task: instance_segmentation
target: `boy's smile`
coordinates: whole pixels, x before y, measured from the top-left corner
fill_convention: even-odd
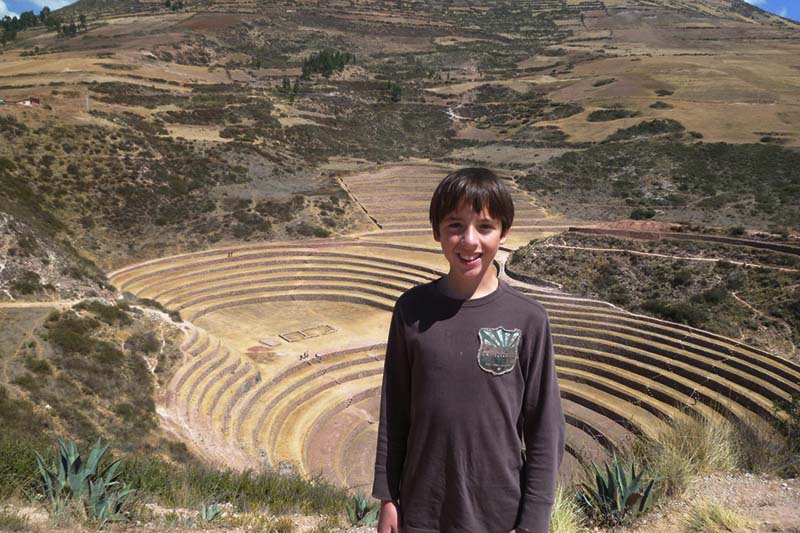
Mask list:
[[[446,282],[448,291],[454,296],[463,299],[476,298],[491,293],[497,286],[497,281],[492,268],[493,261],[499,247],[506,239],[507,233],[503,233],[501,220],[493,218],[485,206],[480,212],[474,211],[471,203],[461,202],[457,208],[443,218],[434,237],[440,244],[450,267]]]

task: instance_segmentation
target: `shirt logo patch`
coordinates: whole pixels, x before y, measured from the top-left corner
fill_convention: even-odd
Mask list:
[[[480,345],[477,356],[479,368],[496,376],[510,372],[514,367],[518,359],[519,342],[521,333],[520,329],[508,330],[502,327],[495,328],[480,328],[479,333]]]

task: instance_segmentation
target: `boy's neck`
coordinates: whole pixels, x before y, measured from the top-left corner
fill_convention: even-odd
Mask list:
[[[493,272],[489,272],[476,283],[471,280],[460,279],[452,274],[452,271],[442,278],[440,285],[441,290],[450,298],[461,300],[470,300],[480,298],[488,295],[497,290],[499,283],[498,279]]]

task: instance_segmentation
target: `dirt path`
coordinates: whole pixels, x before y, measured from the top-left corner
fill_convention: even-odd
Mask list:
[[[644,256],[648,256],[693,261],[716,262],[722,261],[736,265],[769,269],[788,272],[800,272],[800,269],[772,266],[732,260],[721,258],[710,258],[672,255],[621,249],[577,246],[550,244],[550,243],[539,245],[544,247],[570,249],[618,253],[625,253]]]
[[[56,301],[46,301],[24,302],[0,302],[0,309],[38,308],[57,308],[62,309],[69,308],[81,301],[82,300],[58,300]]]

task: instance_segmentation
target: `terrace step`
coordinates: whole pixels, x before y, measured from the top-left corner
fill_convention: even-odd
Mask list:
[[[389,311],[393,310],[395,299],[379,292],[352,286],[320,286],[312,287],[302,286],[294,290],[286,290],[279,287],[274,290],[247,291],[243,294],[227,295],[218,295],[195,300],[188,304],[194,307],[187,312],[189,319],[194,321],[207,314],[224,309],[259,303],[283,301],[332,301],[354,303]]]
[[[281,403],[274,405],[273,416],[268,419],[262,431],[263,441],[271,450],[277,447],[280,433],[289,417],[298,409],[303,409],[305,403],[315,403],[315,398],[326,391],[345,388],[352,382],[375,376],[382,379],[383,369],[382,361],[367,361],[360,364],[347,366],[331,372],[323,378],[322,375],[316,376],[304,382],[296,389],[281,399]]]
[[[225,294],[245,294],[251,291],[259,291],[268,287],[275,287],[298,288],[320,284],[326,284],[331,287],[340,284],[351,287],[372,288],[385,291],[385,294],[397,297],[408,289],[412,288],[416,284],[407,284],[401,285],[383,281],[376,277],[363,276],[358,277],[312,274],[307,276],[299,273],[293,276],[279,277],[263,276],[240,280],[221,282],[214,280],[204,284],[197,285],[190,290],[184,291],[180,294],[172,295],[164,301],[164,305],[175,307],[187,306],[198,298],[220,293]]]
[[[559,384],[562,393],[562,397],[592,410],[609,418],[638,436],[646,436],[653,437],[664,428],[664,421],[645,410],[621,400],[616,396],[598,388],[582,383],[571,380],[568,376],[559,379]]]
[[[215,280],[234,279],[251,276],[255,274],[300,272],[330,274],[336,273],[347,274],[353,273],[358,274],[383,275],[385,279],[406,280],[410,283],[419,283],[438,278],[439,275],[426,272],[417,272],[396,267],[370,264],[366,261],[353,261],[339,260],[333,265],[325,258],[309,258],[288,263],[284,258],[267,261],[229,263],[222,267],[190,272],[186,274],[153,279],[150,283],[139,288],[139,294],[143,297],[158,299],[175,290],[189,289],[198,283],[204,283]]]
[[[252,443],[257,446],[259,439],[258,435],[270,411],[265,407],[291,390],[302,385],[310,376],[319,371],[323,365],[327,367],[365,360],[382,360],[386,344],[370,344],[321,354],[319,359],[316,358],[291,366],[258,387],[243,404],[236,414],[233,435],[240,440],[250,427],[249,437]],[[250,422],[258,414],[257,420]]]
[[[723,347],[706,342],[701,345],[697,343],[698,339],[685,337],[678,340],[673,337],[657,333],[646,323],[638,323],[634,320],[627,321],[602,319],[595,317],[587,319],[580,315],[570,314],[552,313],[552,322],[578,328],[597,329],[608,334],[597,334],[597,338],[631,338],[637,342],[630,346],[648,347],[652,344],[651,350],[661,353],[673,352],[679,355],[686,353],[685,359],[696,359],[708,365],[717,365],[724,364],[724,368],[730,368],[758,380],[771,390],[770,394],[781,395],[781,391],[788,397],[800,391],[800,385],[791,379],[791,375],[778,366],[774,365],[772,360],[766,360],[756,354],[751,355],[743,351],[733,350],[717,351]],[[700,366],[708,370],[712,366]]]
[[[166,281],[156,286],[159,291],[148,296],[149,288],[139,293],[143,296],[168,302],[176,296],[184,296],[198,288],[214,284],[247,280],[270,275],[277,277],[294,274],[298,277],[327,276],[348,277],[353,280],[370,279],[375,278],[383,282],[398,284],[409,287],[435,279],[435,276],[391,273],[383,269],[368,269],[342,268],[330,266],[326,267],[322,266],[314,267],[303,264],[297,265],[293,264],[286,267],[274,268],[258,267],[238,270],[231,272],[220,272],[215,275],[203,273],[182,280]]]
[[[611,353],[661,368],[661,372],[677,374],[695,383],[699,387],[703,386],[716,392],[729,397],[731,401],[738,403],[746,409],[752,411],[768,420],[772,418],[771,412],[765,409],[769,402],[759,395],[755,395],[741,386],[726,380],[720,379],[713,375],[704,375],[691,365],[665,356],[637,349],[630,349],[623,344],[580,336],[560,334],[554,331],[554,343],[572,348],[582,348],[584,352],[593,350],[601,354],[607,354]]]
[[[327,410],[336,409],[338,405],[343,405],[351,398],[355,401],[362,399],[357,395],[380,386],[381,378],[381,373],[372,374],[346,382],[340,386],[327,388],[313,396],[314,400],[304,402],[291,412],[281,425],[275,440],[276,445],[272,452],[272,461],[287,460],[304,466],[303,452],[308,430],[313,426],[316,419],[324,415]]]
[[[319,254],[344,260],[349,258],[356,261],[381,261],[386,265],[391,265],[391,256],[402,256],[416,260],[422,264],[401,262],[401,266],[410,270],[427,269],[424,265],[432,261],[437,262],[440,255],[435,248],[400,244],[353,240],[345,241],[325,240],[323,241],[306,241],[300,244],[294,243],[263,244],[216,249],[207,251],[162,258],[128,266],[109,274],[110,280],[119,288],[128,290],[138,282],[149,277],[189,270],[207,270],[215,265],[272,258],[285,260],[289,257],[313,257]],[[363,254],[367,250],[382,252],[390,256],[386,261],[382,261],[376,254]],[[338,250],[350,250],[350,253],[342,255]]]
[[[566,335],[578,336],[599,342],[622,343],[625,347],[657,355],[688,364],[699,370],[714,374],[719,381],[729,381],[756,393],[769,401],[789,398],[796,388],[768,370],[770,366],[766,365],[767,370],[763,370],[747,361],[743,362],[736,357],[737,353],[730,353],[727,357],[714,351],[693,349],[689,344],[671,346],[665,343],[641,342],[639,335],[618,333],[614,328],[601,324],[589,324],[596,327],[586,327],[582,324],[576,325],[571,321],[562,321],[556,316],[553,320],[553,334],[557,331]]]

